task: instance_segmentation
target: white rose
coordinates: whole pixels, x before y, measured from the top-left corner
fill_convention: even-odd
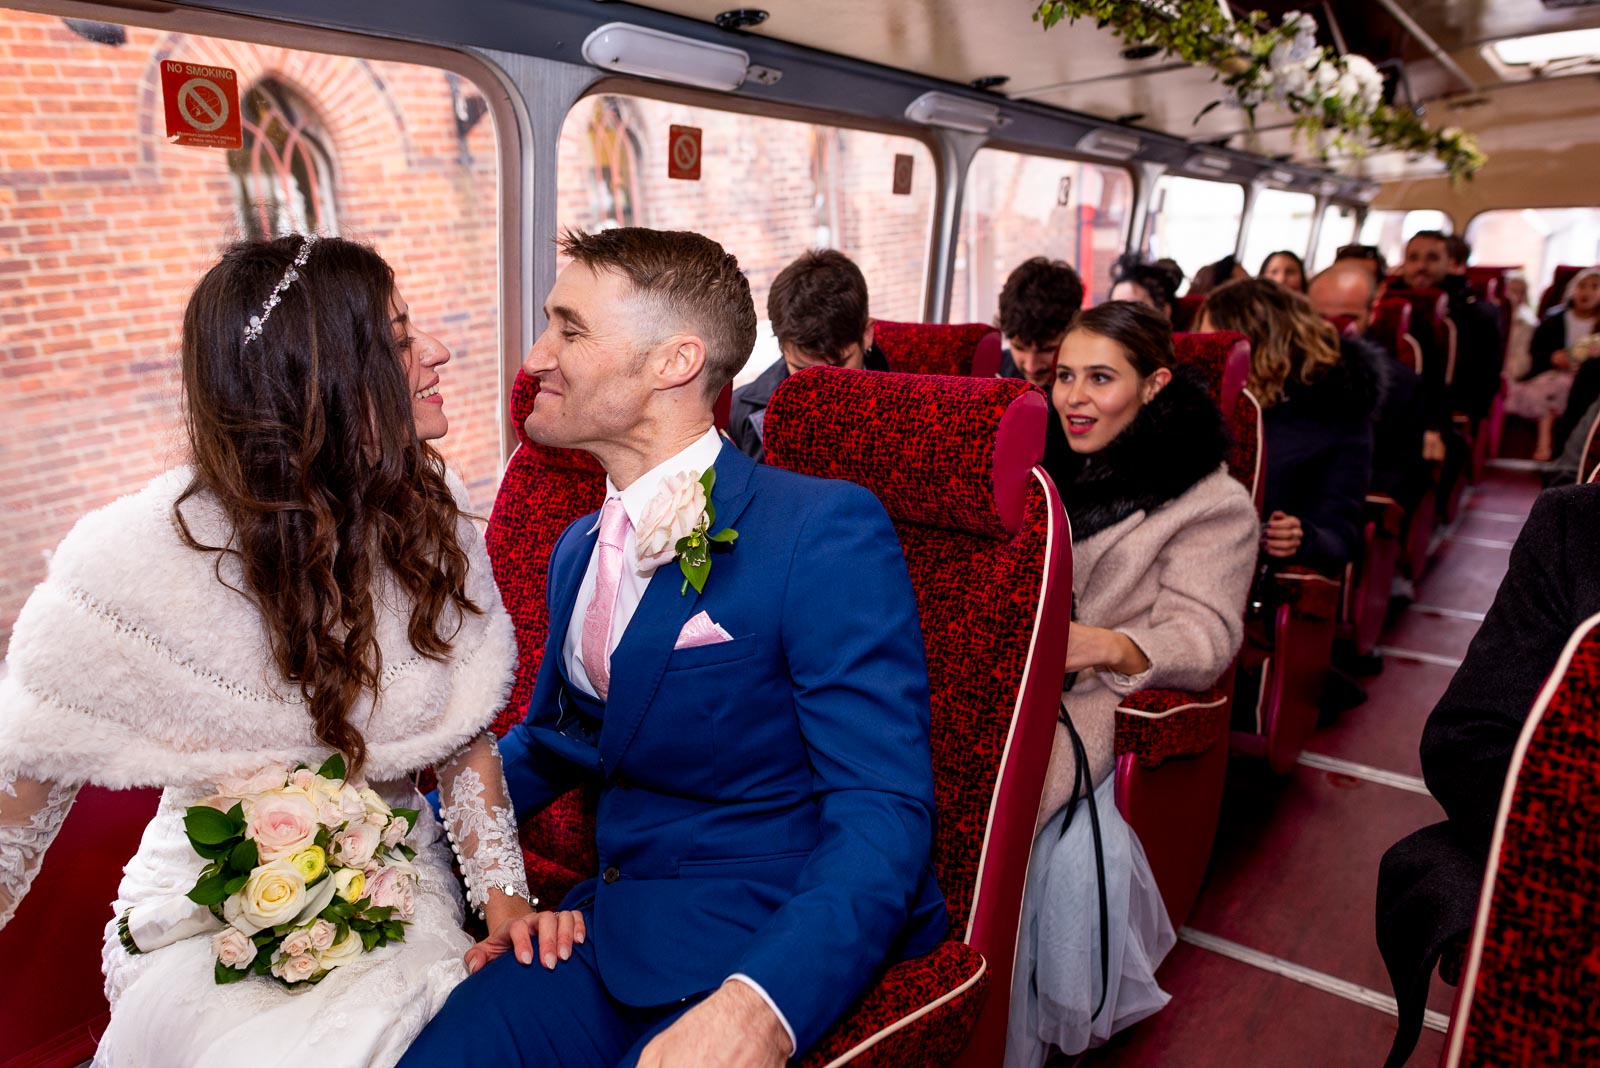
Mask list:
[[[269,862],[296,853],[312,844],[319,828],[317,813],[310,799],[299,793],[268,794],[256,800],[246,814],[246,835],[256,843],[259,859]]]
[[[337,931],[336,926],[325,919],[317,919],[308,930],[311,948],[319,953],[326,952],[333,944]]]
[[[225,779],[218,783],[218,793],[237,799],[257,794],[265,793],[284,788],[286,781],[286,773],[282,767],[268,767],[246,776]]]
[[[1274,62],[1274,72],[1276,87],[1280,95],[1302,97],[1307,96],[1311,83],[1310,74],[1305,66],[1299,63],[1291,63],[1280,66]]]
[[[353,902],[361,899],[365,892],[366,875],[362,870],[353,868],[340,868],[334,872],[331,881],[335,887],[337,895],[344,901]]]
[[[381,831],[363,820],[349,824],[341,831],[333,836],[330,853],[340,863],[348,867],[362,867],[371,860],[380,842]]]
[[[224,902],[225,920],[248,935],[264,929],[278,926],[292,920],[304,905],[306,889],[301,873],[287,860],[280,860],[256,868],[248,878],[242,889]]]
[[[292,932],[283,939],[276,954],[286,957],[305,955],[313,948],[310,931],[306,929],[300,929]]]
[[[289,983],[301,982],[309,979],[322,968],[317,959],[310,955],[283,956],[279,953],[275,953],[270,973]]]
[[[347,964],[359,957],[363,951],[363,945],[359,934],[354,931],[349,931],[344,939],[325,950],[315,954],[318,965],[324,969],[330,969]]]
[[[706,510],[705,487],[699,482],[700,472],[688,471],[671,476],[664,481],[661,488],[646,506],[636,533],[636,549],[641,572],[653,561],[659,566],[659,559],[675,551],[677,542],[696,528]]]
[[[1333,63],[1324,61],[1316,67],[1313,77],[1314,90],[1318,96],[1326,96],[1330,94],[1339,81],[1340,73]]]
[[[384,801],[382,797],[369,787],[363,787],[358,791],[358,795],[364,807],[364,811],[369,814],[380,814],[387,817],[392,813],[390,806]]]
[[[211,944],[212,951],[215,958],[226,967],[243,970],[252,963],[257,954],[257,949],[252,939],[242,931],[230,926],[212,936]]]
[[[399,845],[404,839],[409,829],[407,822],[400,818],[393,818],[384,829],[381,840],[382,846],[387,849],[391,849]]]

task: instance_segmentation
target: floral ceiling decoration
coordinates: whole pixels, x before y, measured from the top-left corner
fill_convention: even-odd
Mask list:
[[[1260,11],[1235,19],[1216,0],[1041,0],[1032,18],[1048,29],[1064,20],[1094,19],[1100,28],[1110,28],[1129,45],[1153,45],[1192,64],[1212,67],[1231,95],[1227,102],[1242,109],[1253,123],[1257,106],[1274,103],[1296,116],[1295,126],[1325,161],[1335,156],[1360,156],[1375,148],[1433,155],[1442,162],[1453,181],[1470,177],[1487,161],[1472,136],[1455,127],[1434,131],[1411,110],[1383,102],[1383,77],[1368,58],[1353,54],[1340,55],[1317,44],[1315,20],[1302,12],[1290,11],[1275,25]]]

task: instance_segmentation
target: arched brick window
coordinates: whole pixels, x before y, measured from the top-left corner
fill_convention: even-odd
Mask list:
[[[587,131],[591,165],[590,183],[597,229],[639,225],[640,201],[638,183],[638,144],[626,105],[615,97],[601,96],[596,98]]]
[[[259,239],[291,232],[337,233],[337,219],[334,205],[332,160],[313,109],[301,98],[272,77],[259,80],[242,99],[243,147],[227,154],[237,193],[241,229],[247,237]]]

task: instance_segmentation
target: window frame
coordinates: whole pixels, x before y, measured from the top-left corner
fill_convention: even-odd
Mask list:
[[[1241,254],[1245,229],[1250,221],[1254,205],[1254,196],[1251,183],[1240,179],[1206,177],[1187,172],[1181,169],[1165,169],[1151,184],[1149,201],[1147,201],[1136,250],[1142,258],[1149,256],[1148,246],[1151,235],[1151,226],[1158,213],[1151,208],[1162,180],[1166,178],[1180,178],[1239,188],[1243,197],[1240,212],[1240,219],[1234,235],[1234,241],[1230,253],[1236,257]]]

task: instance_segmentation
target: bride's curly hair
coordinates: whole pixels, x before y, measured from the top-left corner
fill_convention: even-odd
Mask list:
[[[235,243],[198,283],[185,310],[182,335],[184,404],[194,475],[173,508],[178,527],[190,548],[217,553],[218,580],[225,557],[238,559],[245,594],[260,611],[277,668],[301,690],[319,740],[345,754],[351,775],[358,773],[367,752],[362,734],[349,715],[364,690],[377,697],[383,666],[375,628],[380,587],[390,586],[410,608],[408,639],[418,654],[444,660],[464,614],[482,611],[464,592],[469,560],[457,540],[458,509],[438,453],[417,437],[402,338],[395,337],[392,270],[370,247],[338,238],[319,239],[256,338],[245,345],[244,331],[302,248],[302,236]],[[193,537],[181,506],[198,493],[214,499],[232,526],[227,545],[205,545]]]
[[[1342,357],[1337,329],[1317,313],[1306,297],[1267,279],[1239,279],[1209,292],[1195,320],[1208,319],[1213,329],[1236,331],[1246,336],[1252,349],[1248,388],[1264,409],[1281,402],[1291,379],[1309,387],[1336,365]]]

